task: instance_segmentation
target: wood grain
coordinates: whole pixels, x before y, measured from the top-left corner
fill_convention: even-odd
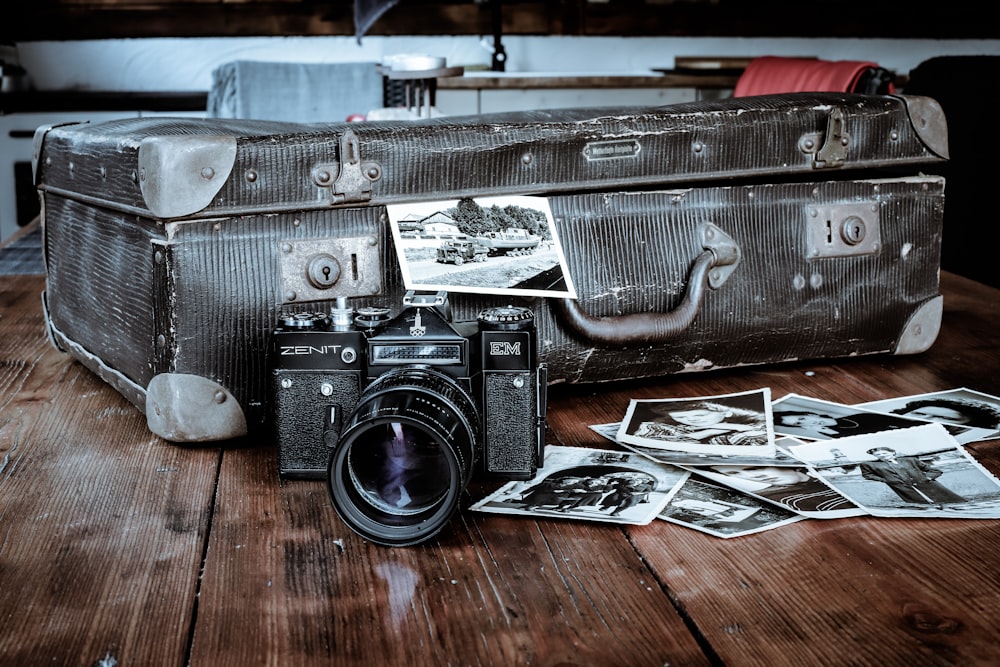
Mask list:
[[[278,481],[275,449],[264,434],[204,447],[170,445],[148,434],[142,413],[47,341],[40,309],[43,277],[18,277],[0,280],[0,660],[5,665],[220,665],[763,665],[995,665],[1000,659],[1000,582],[997,578],[1000,523],[988,520],[874,519],[808,520],[761,534],[725,540],[663,522],[631,527],[462,512],[436,540],[416,547],[391,549],[372,545],[348,530],[335,515],[323,482]],[[910,357],[873,356],[824,362],[808,361],[674,376],[650,381],[552,388],[549,444],[611,447],[588,426],[621,419],[630,398],[682,397],[770,387],[775,396],[793,392],[852,403],[963,386],[1000,395],[1000,291],[944,273],[945,314],[940,338],[928,352]],[[968,447],[989,470],[1000,474],[1000,440]],[[493,485],[475,481],[463,504],[483,496]]]

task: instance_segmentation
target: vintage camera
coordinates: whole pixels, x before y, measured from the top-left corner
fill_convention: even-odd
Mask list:
[[[546,367],[538,365],[534,317],[530,309],[512,306],[485,309],[476,320],[452,322],[446,292],[427,294],[407,291],[400,314],[390,319],[387,308],[353,309],[341,298],[331,313],[299,313],[283,318],[274,332],[272,358],[273,417],[282,477],[326,477],[336,511],[352,529],[376,543],[397,546],[419,543],[436,534],[451,518],[474,472],[498,479],[532,479],[543,457],[546,403]]]

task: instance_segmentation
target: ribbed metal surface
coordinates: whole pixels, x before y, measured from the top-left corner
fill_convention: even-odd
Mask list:
[[[201,217],[278,210],[322,209],[331,206],[330,188],[315,183],[311,175],[317,170],[340,164],[340,137],[348,130],[357,136],[361,161],[377,164],[382,174],[370,184],[371,204],[508,193],[536,194],[684,183],[723,179],[806,175],[814,172],[812,155],[802,150],[802,138],[826,134],[832,109],[842,110],[849,140],[843,166],[833,171],[935,163],[942,160],[920,140],[910,121],[906,103],[899,97],[858,96],[826,93],[753,98],[753,102],[732,99],[641,109],[575,109],[410,121],[309,125],[214,119],[128,119],[101,125],[78,125],[50,130],[43,147],[41,186],[92,198],[115,208],[146,208],[139,188],[138,147],[148,137],[232,136],[239,144],[234,169],[210,205],[190,215]],[[636,153],[607,159],[593,159],[595,146],[610,142],[634,145]]]
[[[533,187],[548,195],[581,306],[593,316],[671,311],[684,296],[692,264],[702,251],[698,227],[709,221],[732,237],[741,250],[741,261],[721,288],[709,291],[695,320],[681,335],[664,343],[625,349],[603,348],[566,329],[545,298],[525,302],[535,311],[541,360],[548,365],[549,382],[593,382],[796,359],[833,357],[893,351],[911,314],[937,295],[944,185],[940,178],[911,176],[880,180],[853,180],[842,170],[814,171],[790,139],[825,121],[825,96],[771,100],[766,108],[738,112],[725,103],[678,105],[640,116],[576,112],[523,114],[515,126],[491,118],[374,125],[361,131],[364,160],[378,154],[384,173],[373,189],[373,199],[442,197],[467,187],[491,195]],[[327,130],[233,120],[217,125],[142,119],[78,133],[54,129],[46,146],[47,163],[42,172],[48,276],[47,296],[53,322],[70,340],[141,388],[160,371],[197,374],[222,384],[241,402],[251,426],[264,418],[268,403],[267,349],[282,303],[280,243],[371,235],[379,239],[384,294],[355,302],[400,309],[403,285],[383,206],[330,207],[321,188],[300,185],[308,163],[336,159],[340,144]],[[210,218],[158,222],[142,214],[129,160],[142,137],[160,133],[206,132],[208,127],[239,132],[241,164],[210,209]],[[882,245],[874,255],[832,258],[810,258],[806,234],[810,206],[870,206],[879,222]],[[850,107],[852,140],[877,163],[931,158],[913,134],[900,130],[905,118],[897,98],[866,98],[863,103],[833,96]],[[579,162],[581,147],[591,140],[642,135],[641,160]],[[453,294],[451,300],[455,319],[472,319],[484,307],[507,304],[511,298]],[[635,186],[653,176],[661,182],[654,191],[616,186],[559,194],[559,190],[603,182]],[[772,171],[774,177],[718,181],[720,165],[742,177]],[[281,213],[269,212],[274,202],[299,208]],[[420,151],[406,147],[403,137],[419,137]],[[102,204],[109,192],[129,206]],[[292,308],[307,311],[332,305],[312,303]],[[166,264],[156,263],[156,249],[165,249]],[[59,158],[74,154],[71,170]],[[256,180],[237,172],[253,168]],[[475,125],[477,143],[466,142]]]

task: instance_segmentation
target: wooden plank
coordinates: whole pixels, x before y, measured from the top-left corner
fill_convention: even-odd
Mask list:
[[[279,485],[273,448],[226,450],[193,647],[192,664],[326,664],[349,665],[474,664],[478,665],[555,664],[699,665],[708,663],[672,605],[619,528],[575,522],[536,521],[464,512],[438,539],[416,547],[393,549],[372,545],[348,530],[335,515],[324,482],[289,481]]]
[[[1000,566],[1000,525],[996,521],[966,520],[877,519],[863,518],[806,521],[762,534],[724,540],[678,526],[660,523],[627,529],[631,539],[680,608],[684,609],[696,634],[723,664],[758,665],[995,665],[1000,658],[1000,631],[994,621],[1000,611],[1000,583],[993,574]],[[965,386],[1000,395],[1000,333],[996,326],[999,305],[995,289],[945,273],[942,286],[946,294],[943,333],[931,350],[914,356],[878,356],[830,362],[807,361],[749,369],[737,369],[599,387],[560,387],[550,395],[550,424],[565,445],[614,447],[586,426],[621,420],[630,398],[658,398],[706,395],[770,387],[775,397],[792,392],[843,402],[859,402]],[[1000,473],[1000,439],[969,446],[993,474]]]
[[[177,448],[148,434],[143,415],[88,371],[51,347],[44,336],[39,295],[44,284],[42,276],[0,280],[0,457],[0,616],[3,620],[0,647],[3,664],[93,665],[112,657],[120,664],[184,664],[217,471],[218,448]]]
[[[734,88],[738,76],[724,75],[707,72],[676,74],[670,73],[654,74],[643,76],[610,75],[600,76],[560,76],[552,75],[540,76],[518,75],[473,75],[438,78],[437,84],[439,89],[479,89],[483,90],[506,89],[551,89],[568,88],[602,89],[633,88],[645,89],[652,88]]]

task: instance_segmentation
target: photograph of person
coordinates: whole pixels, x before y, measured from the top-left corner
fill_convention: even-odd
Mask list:
[[[900,415],[905,417],[964,427],[964,430],[957,433],[949,429],[959,442],[966,443],[1000,437],[1000,398],[965,388],[889,399],[860,404],[857,407]]]
[[[473,504],[471,509],[497,513],[542,515],[639,525],[651,523],[688,473],[678,467],[659,464],[634,454],[578,447],[550,446],[546,448],[545,461],[533,480],[510,482],[485,498]]]
[[[791,453],[805,462],[825,481],[857,505],[873,515],[894,517],[913,516],[952,518],[1000,518],[1000,482],[970,455],[940,423],[928,423],[918,427],[836,439],[836,447],[843,456],[839,458],[830,450],[830,441],[811,442],[790,447]],[[852,463],[845,463],[844,456]]]
[[[651,448],[710,454],[753,455],[774,456],[774,435],[770,418],[770,392],[767,388],[755,391],[715,396],[679,399],[632,399],[615,438],[621,443]]]
[[[776,503],[799,514],[813,518],[830,519],[868,514],[821,479],[808,466],[801,464],[794,466],[774,466],[717,464],[702,468],[688,468],[693,472],[712,480],[761,499]],[[783,447],[803,443],[789,438],[780,438],[777,443],[779,450]]]
[[[765,453],[760,455],[738,454],[726,454],[678,451],[634,445],[618,441],[617,435],[621,427],[621,421],[611,423],[590,425],[589,428],[605,438],[628,450],[660,463],[682,466],[701,466],[730,461],[742,465],[750,465],[795,466],[801,463],[777,446],[772,454]]]
[[[780,527],[806,518],[784,508],[762,501],[719,484],[692,476],[683,483],[659,516],[663,520],[723,538],[734,538]]]
[[[823,440],[916,427],[928,423],[924,421],[793,394],[789,394],[773,402],[772,407],[775,434],[815,440]]]

